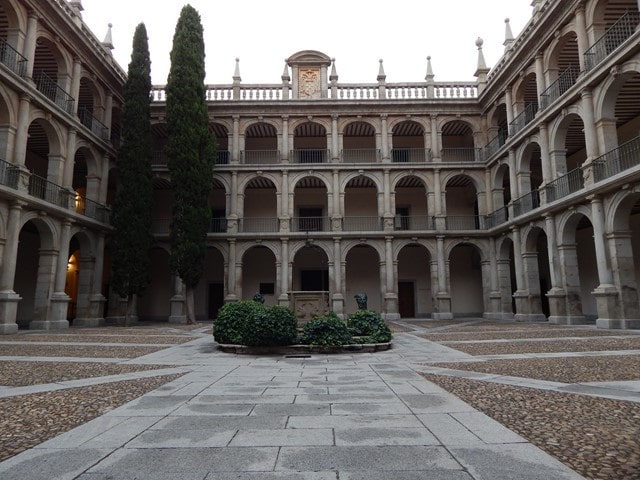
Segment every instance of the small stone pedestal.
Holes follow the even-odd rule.
[[[3,335],[17,333],[18,329],[18,326],[16,322],[17,316],[17,309],[18,303],[22,298],[16,293],[12,291],[4,291],[0,293],[0,334]]]

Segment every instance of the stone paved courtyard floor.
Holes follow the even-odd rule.
[[[465,319],[443,322],[420,320],[396,322],[391,325],[396,332],[393,350],[373,354],[347,355],[315,355],[305,358],[235,356],[218,352],[207,323],[192,328],[163,324],[145,326],[78,329],[48,333],[24,331],[0,338],[0,462],[0,476],[3,480],[48,478],[93,480],[116,479],[315,479],[516,479],[553,478],[640,479],[640,331],[603,331],[590,327],[568,327]]]

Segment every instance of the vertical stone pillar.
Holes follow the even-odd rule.
[[[585,318],[582,312],[581,291],[578,265],[577,248],[576,244],[563,243],[558,246],[558,251],[560,263],[563,271],[564,287],[566,294],[566,314],[564,318],[559,318],[557,323],[569,325],[579,325],[585,323]]]
[[[385,278],[385,320],[396,320],[400,319],[398,306],[397,281],[396,282],[397,274],[397,264],[393,258],[393,237],[388,235],[385,239],[385,260],[384,264]]]
[[[546,123],[542,122],[539,125],[539,141],[541,153],[541,163],[543,178],[543,184],[546,184],[553,180],[551,161],[549,149],[548,128]],[[540,189],[543,191],[545,189]]]
[[[340,152],[338,128],[338,118],[339,118],[337,114],[333,114],[331,117],[331,161],[335,163],[340,162]]]
[[[231,173],[230,189],[228,197],[229,205],[229,213],[227,217],[227,231],[230,233],[236,233],[240,231],[239,225],[238,206],[238,178],[237,171],[233,170]],[[233,264],[229,263],[230,267]]]
[[[344,266],[342,262],[341,247],[341,241],[340,237],[333,237],[334,242],[333,261],[335,288],[332,294],[331,305],[332,311],[336,313],[340,318],[344,318],[344,300],[345,286],[344,282],[345,278],[344,273]]]
[[[108,186],[110,166],[110,161],[111,159],[108,153],[105,153],[100,164],[101,170],[100,174],[99,181],[97,196],[97,201],[105,206],[107,204],[108,190]]]
[[[174,293],[170,300],[170,314],[168,319],[169,323],[176,323],[181,324],[186,322],[185,288],[185,285],[179,276],[175,275],[174,280]]]
[[[514,107],[513,102],[512,87],[507,87],[505,91],[505,96],[506,110],[508,127],[509,131],[509,135],[511,135],[511,126],[514,120]]]
[[[509,177],[511,191],[511,195],[512,199],[518,199],[521,195],[521,187],[518,181],[518,167],[516,159],[515,151],[513,149],[509,149],[508,153],[509,173],[510,179]]]
[[[16,322],[18,301],[22,298],[13,290],[20,230],[21,211],[24,204],[19,202],[15,202],[10,205],[7,223],[6,239],[3,254],[2,270],[0,268],[0,334],[10,334],[18,332],[18,326]]]
[[[512,235],[514,250],[514,261],[516,281],[517,288],[513,296],[515,298],[516,308],[515,321],[529,321],[528,294],[524,269],[520,231],[519,227],[512,227]]]
[[[292,216],[295,216],[295,212],[290,209],[289,198],[289,182],[288,173],[285,169],[282,173],[280,200],[277,207],[278,212],[277,212],[280,222],[280,231],[289,231],[290,227],[290,220]]]
[[[64,220],[61,225],[60,236],[60,248],[58,252],[54,284],[54,291],[51,296],[50,301],[49,321],[53,323],[65,322],[68,326],[67,316],[68,304],[71,298],[65,293],[66,281],[66,277],[68,265],[68,253],[70,238],[70,220]]]
[[[40,330],[49,330],[53,326],[47,321],[47,317],[49,306],[49,293],[53,288],[57,255],[57,250],[39,249],[39,261],[35,292],[34,305],[32,319],[29,325],[29,329]],[[67,328],[69,323],[63,322],[56,327],[59,328]]]
[[[435,214],[434,225],[434,229],[442,231],[446,229],[446,224],[445,211],[443,207],[443,194],[441,182],[441,177],[439,169],[434,169],[433,173],[434,177],[434,206]]]
[[[441,161],[441,148],[439,144],[438,128],[437,123],[437,115],[430,115],[431,125],[431,145],[432,161]]]
[[[513,299],[511,285],[511,264],[510,259],[499,258],[497,261],[497,269],[500,299],[500,318],[505,319],[514,319],[513,308]]]
[[[549,322],[555,324],[563,323],[566,316],[566,293],[564,289],[564,282],[562,269],[558,268],[560,264],[558,253],[555,219],[552,213],[548,213],[545,217],[549,265],[551,288],[547,293],[549,304],[550,313]]]
[[[489,279],[489,286],[488,303],[485,304],[485,308],[488,313],[484,315],[487,318],[500,319],[502,318],[501,309],[501,294],[499,288],[498,273],[497,256],[495,238],[490,236],[489,241],[489,255],[487,272]],[[484,277],[486,283],[486,277]]]
[[[234,115],[233,118],[232,140],[231,157],[231,163],[236,164],[240,163],[240,154],[241,156],[240,147],[240,128],[239,126],[240,118],[238,115]]]
[[[226,302],[230,302],[238,300],[236,288],[237,281],[236,276],[236,239],[229,239],[229,248],[228,267],[227,290],[227,296],[225,299]]]
[[[28,136],[28,132],[30,116],[30,107],[32,99],[29,95],[21,95],[20,100],[18,114],[18,122],[15,139],[13,163],[24,168],[26,157],[26,151]]]
[[[599,156],[598,142],[597,133],[595,125],[593,99],[593,95],[590,89],[584,88],[581,93],[584,130],[586,148],[588,159],[592,160]]]
[[[28,61],[27,63],[26,78],[33,78],[33,72],[35,56],[38,25],[39,16],[32,9],[28,14],[26,37],[22,54]]]
[[[289,255],[289,246],[288,239],[282,237],[281,242],[281,249],[280,274],[280,294],[278,300],[279,305],[287,307],[289,306],[289,297],[288,293],[289,289],[289,266],[290,262]]]
[[[388,115],[384,114],[380,116],[381,118],[381,152],[382,162],[389,162],[390,160],[389,136],[387,116]]]
[[[97,239],[96,246],[94,267],[92,285],[92,289],[89,300],[90,303],[89,308],[90,321],[91,325],[98,326],[104,323],[104,305],[106,300],[102,293],[103,282],[105,234],[99,233]]]
[[[73,98],[75,102],[75,107],[74,111],[79,114],[79,103],[80,83],[81,79],[82,67],[81,59],[78,57],[74,57],[73,62],[71,83],[70,90],[70,94]],[[97,118],[94,112],[89,112],[91,113]]]
[[[437,307],[437,313],[434,311],[433,318],[441,320],[448,319],[452,319],[453,315],[451,311],[451,297],[447,280],[448,276],[444,244],[444,236],[439,234],[436,238],[437,242],[437,258],[438,280],[438,291],[436,295]]]
[[[384,230],[391,233],[394,229],[394,214],[391,209],[392,199],[391,200],[392,192],[390,180],[390,172],[388,168],[383,171],[383,185],[382,214],[384,225]]]
[[[540,276],[538,264],[538,256],[537,252],[530,252],[526,251],[522,253],[522,258],[526,279],[528,298],[529,321],[547,321],[546,317],[542,311],[541,292],[539,280]]]
[[[634,257],[632,238],[632,233],[629,231],[617,231],[608,235],[608,243],[612,265],[611,266],[615,284],[619,292],[620,298],[619,306],[620,312],[620,318],[616,320],[611,319],[606,323],[598,318],[597,322],[598,326],[605,328],[627,328],[640,329],[640,304],[638,292],[638,285],[636,280],[635,267],[636,261]]]
[[[332,231],[340,231],[342,228],[342,222],[343,212],[341,208],[342,204],[341,199],[343,197],[343,193],[340,190],[340,185],[339,170],[332,170],[332,186],[333,192],[332,201],[333,201],[331,218],[332,220]]]
[[[67,142],[66,155],[64,163],[62,186],[70,190],[72,189],[73,175],[75,160],[75,154],[77,134],[77,130],[71,127],[67,132]]]
[[[282,115],[282,133],[281,146],[282,144],[281,160],[280,158],[281,163],[290,163],[290,151],[289,138],[289,121],[288,123],[289,115]]]
[[[540,107],[543,105],[541,95],[546,89],[545,74],[544,69],[543,54],[542,52],[538,52],[535,57],[535,63],[536,83],[538,98],[538,104]]]
[[[579,4],[574,13],[575,17],[576,32],[578,48],[578,54],[580,70],[582,72],[586,71],[585,58],[584,54],[589,47],[589,42],[586,29],[585,10],[584,4]]]

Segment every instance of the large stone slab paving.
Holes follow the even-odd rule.
[[[335,403],[331,404],[331,415],[378,415],[382,414],[391,415],[405,415],[412,414],[411,410],[403,403],[399,402],[395,403]]]
[[[256,416],[282,415],[291,416],[309,416],[328,415],[332,414],[332,406],[327,404],[263,404],[259,405],[255,405],[249,415]]]
[[[379,428],[419,428],[423,426],[417,417],[413,415],[363,415],[335,416],[333,415],[328,417],[324,416],[291,416],[287,424],[287,428],[342,428],[340,429],[363,427],[367,426]]]
[[[110,454],[112,450],[71,449],[67,450],[47,449],[33,449],[0,463],[0,477],[4,480],[72,480],[88,469],[98,461]]]
[[[153,425],[152,429],[181,430],[194,430],[198,429],[209,430],[219,429],[223,430],[240,429],[264,429],[269,430],[285,428],[288,418],[287,416],[182,416],[176,417],[167,417]]]
[[[334,434],[333,429],[328,428],[320,429],[297,429],[287,428],[276,430],[240,430],[233,438],[230,443],[230,446],[248,447],[255,446],[313,446],[334,445]]]
[[[413,428],[389,428],[369,427],[341,428],[334,429],[335,433],[335,445],[340,446],[344,445],[351,446],[359,446],[363,445],[367,446],[414,445],[440,445],[439,441],[425,427]]]
[[[391,479],[389,472],[373,472],[369,471],[361,472],[353,472],[347,471],[340,472],[340,480],[475,480],[469,474],[463,471],[453,470],[429,470],[428,472],[422,471],[394,471]]]

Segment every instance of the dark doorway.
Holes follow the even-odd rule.
[[[223,283],[210,283],[209,286],[208,309],[208,319],[214,319],[217,317],[217,313],[219,309],[224,303],[224,287]]]
[[[328,270],[301,270],[301,291],[329,291],[328,278]]]
[[[400,281],[398,284],[398,295],[399,311],[401,318],[411,318],[415,317],[415,285],[413,281]]]

